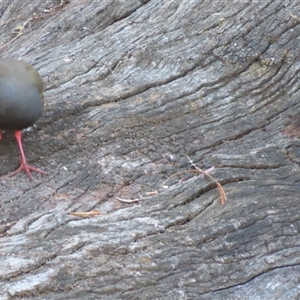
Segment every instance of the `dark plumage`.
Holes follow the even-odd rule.
[[[0,129],[13,130],[15,131],[15,136],[19,147],[21,158],[21,163],[19,168],[10,175],[14,175],[18,173],[23,169],[32,180],[31,170],[39,173],[46,174],[46,172],[28,165],[26,161],[22,145],[21,136],[21,130],[33,125],[40,117],[42,113],[44,104],[43,91],[43,84],[42,79],[37,71],[32,66],[25,62],[20,60],[5,58],[0,58]],[[0,140],[1,138],[1,130],[0,132]]]

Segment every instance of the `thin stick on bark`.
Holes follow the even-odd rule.
[[[192,165],[195,169],[196,170],[186,170],[178,172],[170,176],[162,185],[163,186],[164,186],[166,182],[172,178],[185,173],[195,173],[199,174],[199,173],[204,175],[211,179],[212,181],[216,183],[218,189],[220,194],[220,201],[221,205],[224,205],[227,198],[224,190],[220,183],[212,176],[206,171],[201,170],[200,168],[195,165],[191,159],[187,156],[188,159]]]

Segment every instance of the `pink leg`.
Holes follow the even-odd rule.
[[[30,171],[32,171],[37,172],[43,174],[47,174],[46,172],[37,168],[31,167],[33,166],[28,165],[25,157],[22,145],[21,136],[21,130],[17,130],[16,132],[15,130],[15,137],[17,141],[20,152],[21,159],[21,163],[19,168],[17,170],[10,174],[10,176],[14,176],[15,175],[23,170],[24,170],[30,179],[33,179],[33,177]]]

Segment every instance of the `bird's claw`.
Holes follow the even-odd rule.
[[[13,172],[9,175],[10,177],[15,175],[19,173],[23,170],[25,171],[28,176],[32,181],[33,177],[31,173],[31,171],[39,173],[46,175],[48,173],[42,170],[29,165],[24,163],[21,163],[20,167],[15,171]]]

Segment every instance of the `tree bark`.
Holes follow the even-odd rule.
[[[47,170],[48,176],[35,174],[32,182],[23,174],[13,177],[6,175],[17,167],[18,148],[10,132],[5,132],[0,143],[0,208],[1,212],[0,239],[0,299],[259,299],[298,299],[300,295],[299,180],[300,93],[299,72],[300,5],[295,1],[167,1],[110,0],[102,1],[24,1],[9,0],[0,2],[1,13],[0,28],[2,57],[22,58],[38,69],[45,82],[45,112],[34,128],[24,134],[24,147],[29,163]],[[198,174],[197,167],[205,170],[211,168],[210,173],[223,187],[227,197],[225,205],[221,205],[219,189],[211,179]]]

